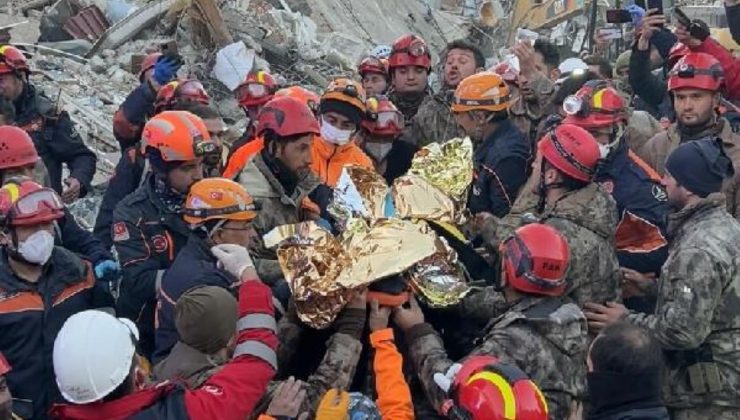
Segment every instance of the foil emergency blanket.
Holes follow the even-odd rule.
[[[428,305],[435,308],[447,307],[459,303],[471,290],[466,282],[466,273],[458,261],[456,252],[451,248],[443,238],[438,238],[435,242],[437,250],[434,254],[424,259],[417,264],[408,272],[409,284],[418,296]]]
[[[455,223],[461,213],[457,211],[455,202],[446,194],[423,178],[417,175],[405,175],[395,180],[392,192],[396,216],[405,219],[425,219],[449,223]]]
[[[468,189],[473,180],[473,146],[469,137],[452,139],[442,144],[434,143],[424,147],[415,154],[408,174],[420,176],[454,200],[457,204],[466,202]]]

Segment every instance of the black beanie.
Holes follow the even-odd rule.
[[[360,109],[346,102],[335,99],[325,99],[320,101],[319,113],[323,114],[327,112],[335,112],[349,118],[353,123],[359,127],[363,119],[364,115]]]
[[[653,34],[650,39],[650,43],[655,46],[660,55],[664,60],[668,59],[669,55],[671,49],[677,41],[677,37],[673,33],[666,29],[662,29]]]
[[[667,172],[682,186],[693,193],[703,198],[712,193],[720,192],[724,179],[734,176],[733,163],[726,154],[719,138],[689,141],[682,144],[671,153],[667,159],[665,166]]]

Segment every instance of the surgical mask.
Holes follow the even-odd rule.
[[[343,145],[348,144],[355,130],[342,130],[334,126],[322,119],[322,123],[320,129],[320,133],[322,138],[328,142],[337,145]]]
[[[391,149],[393,144],[390,142],[367,142],[364,144],[364,148],[368,155],[378,162],[382,162],[386,158],[389,153]]]
[[[44,265],[49,259],[52,253],[54,246],[54,236],[46,230],[42,230],[36,232],[31,235],[24,241],[19,244],[18,249],[18,254],[24,258],[27,262],[40,265]]]

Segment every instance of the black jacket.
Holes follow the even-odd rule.
[[[16,113],[16,125],[26,131],[32,138],[37,151],[48,170],[52,188],[58,192],[62,193],[62,165],[66,163],[70,170],[70,176],[76,178],[81,184],[81,198],[90,189],[90,185],[96,170],[96,155],[84,143],[75,129],[69,116],[66,112],[58,110],[53,102],[42,94],[36,91],[32,85],[26,83],[23,93],[15,103]]]
[[[209,244],[195,234],[191,234],[186,245],[180,252],[162,280],[161,288],[158,294],[157,317],[158,321],[155,338],[156,346],[152,362],[157,363],[167,357],[179,338],[175,325],[175,304],[181,295],[196,286],[218,286],[229,290],[239,280],[225,271],[216,267],[217,259],[211,254]]]
[[[112,238],[122,267],[122,278],[117,306],[119,315],[134,320],[141,333],[140,344],[146,356],[150,357],[154,347],[154,318],[157,293],[164,275],[174,261],[178,253],[186,244],[190,231],[180,214],[170,212],[154,190],[154,177],[149,175],[142,186],[117,204],[113,216]]]
[[[498,122],[499,127],[480,144],[476,145],[473,158],[474,162],[474,178],[473,185],[468,202],[468,207],[473,214],[481,212],[489,212],[500,218],[509,213],[511,206],[515,200],[521,187],[526,181],[529,173],[532,157],[531,142],[509,119]]]
[[[387,157],[386,168],[383,176],[388,184],[388,185],[392,185],[395,179],[406,174],[410,168],[414,156],[418,148],[404,141],[395,140]]]
[[[732,6],[727,6],[725,2],[725,7],[728,26],[732,35],[733,39],[736,43],[740,44],[740,4],[736,4]]]
[[[148,82],[141,84],[128,95],[115,114],[113,120],[113,133],[119,144],[121,152],[139,142],[143,128],[148,118],[151,117],[154,111],[154,104],[157,94]]]
[[[62,401],[55,379],[52,360],[53,345],[57,334],[67,319],[74,314],[89,309],[113,307],[113,299],[96,281],[90,265],[66,249],[56,246],[38,283],[30,283],[17,277],[8,264],[7,256],[4,250],[0,251],[0,349],[13,368],[6,376],[13,398],[14,413],[25,419],[46,419],[46,413],[52,403]]]
[[[675,113],[667,89],[667,82],[663,79],[653,74],[650,68],[650,50],[643,51],[638,49],[636,43],[634,44],[630,58],[629,67],[629,82],[633,90],[634,94],[638,97],[635,101],[636,108],[651,113],[655,118],[659,119],[665,117],[670,120],[674,119]]]

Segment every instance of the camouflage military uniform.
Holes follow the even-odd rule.
[[[713,419],[736,418],[740,405],[740,224],[723,209],[724,195],[717,193],[709,196],[696,205],[685,208],[669,217],[668,233],[672,239],[670,253],[661,271],[657,307],[654,315],[633,313],[626,316],[629,321],[652,331],[665,350],[668,367],[668,378],[665,382],[664,403],[678,414],[675,418],[689,419],[710,418],[700,414],[712,408],[714,413]]]
[[[416,147],[415,141],[418,139],[413,130],[414,130],[413,120],[423,102],[432,96],[431,89],[427,87],[426,91],[413,96],[405,95],[401,95],[393,90],[389,91],[388,96],[391,101],[403,115],[405,120],[405,127],[399,139],[408,143]]]
[[[616,300],[619,294],[619,265],[615,251],[615,232],[618,218],[616,204],[610,195],[594,183],[579,190],[569,192],[552,205],[547,205],[543,213],[537,214],[538,196],[531,191],[537,181],[531,177],[522,189],[509,214],[489,226],[481,234],[488,244],[496,249],[501,240],[507,239],[523,223],[522,216],[528,213],[533,214],[537,219],[558,229],[567,238],[571,252],[571,261],[567,277],[569,285],[565,293],[581,306],[586,302],[603,302]]]
[[[442,143],[450,139],[458,137],[464,137],[465,133],[457,124],[451,111],[450,106],[451,101],[454,91],[450,91],[442,92],[426,98],[419,107],[418,111],[412,122],[412,130],[409,132],[412,137],[412,143],[420,148],[432,143]]]
[[[586,389],[586,356],[588,345],[586,318],[576,304],[562,302],[559,298],[547,298],[528,296],[516,303],[502,315],[492,320],[486,328],[479,345],[469,355],[486,355],[495,356],[505,363],[514,364],[528,374],[540,388],[548,402],[551,419],[568,419],[572,402],[582,398]],[[433,381],[434,374],[440,372],[444,373],[453,363],[447,356],[441,339],[429,324],[421,324],[412,328],[406,336],[409,342],[410,355],[417,373],[433,406],[439,409],[446,398],[445,394]]]
[[[657,120],[652,115],[645,111],[634,110],[629,117],[626,133],[627,144],[631,150],[637,153],[651,138],[662,131],[662,128]]]
[[[661,132],[653,137],[640,149],[635,151],[643,160],[654,168],[659,174],[663,175],[665,162],[669,154],[683,142],[714,136],[719,136],[722,140],[723,148],[732,161],[736,169],[734,178],[725,181],[722,192],[726,195],[728,212],[740,221],[740,134],[734,133],[730,124],[726,119],[720,118],[716,124],[701,132],[690,135],[685,135],[681,133],[677,125],[673,124],[667,131]]]
[[[510,102],[509,113],[514,124],[531,140],[533,145],[537,142],[536,134],[538,126],[544,115],[551,97],[554,91],[554,86],[552,82],[540,73],[535,79],[528,83],[528,88],[533,92],[530,96],[525,98],[518,86],[511,84],[507,84],[510,88]]]

